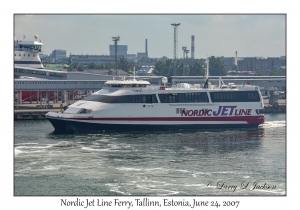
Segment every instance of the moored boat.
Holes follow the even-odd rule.
[[[44,67],[38,54],[39,53],[41,52],[41,49],[43,45],[40,39],[39,41],[37,35],[34,36],[35,40],[34,41],[16,40],[14,40],[14,63],[15,67],[21,66],[23,67],[27,67],[39,69],[43,69]]]

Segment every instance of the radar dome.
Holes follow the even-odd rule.
[[[162,83],[165,84],[168,82],[168,79],[165,77],[162,78]]]
[[[37,40],[38,39],[38,35],[36,35],[33,37]]]

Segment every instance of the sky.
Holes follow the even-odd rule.
[[[182,47],[185,46],[190,50],[189,57],[191,56],[191,36],[195,35],[195,58],[205,58],[208,56],[215,56],[234,57],[237,50],[239,57],[253,57],[257,56],[268,57],[278,57],[286,55],[286,17],[285,13],[271,14],[169,14],[73,14],[36,14],[16,13],[14,16],[14,37],[19,41],[25,34],[25,40],[33,40],[34,35],[38,35],[44,45],[42,46],[43,53],[48,55],[55,49],[62,49],[67,51],[67,55],[71,54],[86,54],[109,55],[109,45],[113,45],[112,37],[120,36],[119,45],[128,45],[128,54],[137,54],[137,52],[145,52],[145,41],[147,38],[148,46],[148,53],[149,57],[159,57],[166,56],[169,58],[174,58],[174,27],[170,24],[175,23],[181,23],[177,30],[178,37],[177,56],[179,58],[183,57]]]

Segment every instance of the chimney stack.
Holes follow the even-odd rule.
[[[191,58],[194,59],[194,52],[195,48],[194,43],[195,37],[193,34],[191,37]]]
[[[146,58],[148,58],[148,54],[147,43],[147,38],[145,41],[145,54]]]

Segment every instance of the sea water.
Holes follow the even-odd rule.
[[[136,132],[105,134],[81,134],[63,135],[53,134],[54,127],[46,120],[27,120],[14,122],[14,195],[54,195],[59,196],[64,195],[113,196],[138,195],[148,196],[157,195],[162,196],[217,195],[286,195],[286,114],[265,114],[266,122],[258,128],[250,129],[218,129],[210,130],[151,132]]]

